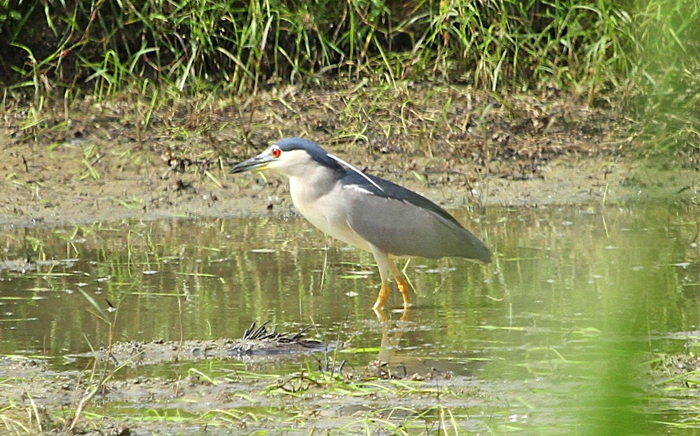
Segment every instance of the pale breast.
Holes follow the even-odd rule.
[[[303,216],[316,227],[325,233],[337,239],[362,250],[371,251],[369,246],[348,224],[346,205],[339,205],[337,201],[338,195],[337,189],[343,189],[333,185],[330,190],[323,190],[322,187],[301,185],[295,178],[290,178],[290,191],[294,205]]]

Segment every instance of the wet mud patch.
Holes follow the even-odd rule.
[[[647,180],[643,166],[623,157],[634,140],[623,120],[606,108],[588,108],[557,95],[499,98],[466,86],[406,85],[373,89],[365,85],[351,89],[305,90],[292,86],[240,100],[178,101],[156,107],[147,121],[133,101],[105,103],[76,102],[70,114],[55,114],[25,128],[27,112],[8,116],[0,138],[0,168],[4,174],[0,196],[0,225],[26,226],[67,224],[126,219],[153,219],[176,216],[226,217],[266,213],[270,208],[287,213],[292,209],[286,191],[286,181],[258,176],[229,176],[230,165],[246,158],[283,136],[300,136],[312,139],[361,169],[409,187],[452,209],[466,204],[489,205],[527,205],[617,201],[655,190],[655,182]],[[660,178],[673,189],[697,191],[697,183],[667,176]],[[668,166],[678,171],[693,170],[688,159]]]
[[[2,412],[5,428],[19,432],[26,428],[34,434],[62,434],[67,428],[73,433],[94,435],[101,434],[147,435],[152,432],[174,434],[230,434],[234,432],[280,432],[302,434],[313,428],[335,430],[352,434],[365,428],[385,429],[387,425],[417,431],[426,427],[451,426],[456,430],[457,421],[448,422],[444,416],[446,408],[466,408],[481,407],[485,397],[479,385],[474,379],[426,373],[402,377],[377,375],[376,366],[340,369],[334,361],[330,367],[320,367],[318,361],[300,361],[298,370],[280,374],[249,371],[243,362],[236,363],[228,359],[210,359],[197,365],[171,364],[168,371],[176,376],[136,375],[123,376],[111,370],[56,371],[53,364],[40,359],[5,358],[0,361],[0,377],[4,388],[0,394],[3,404],[13,404]],[[483,425],[465,415],[451,417],[458,420],[461,428],[479,428]],[[93,395],[85,412],[76,419],[74,413],[82,408],[88,395]]]
[[[683,429],[687,430],[700,428],[698,401],[700,397],[700,358],[693,353],[682,352],[684,353],[658,354],[649,356],[645,366],[647,367],[649,380],[654,386],[656,393],[650,397],[649,412],[657,416],[659,420],[669,419],[665,416],[677,413],[683,413],[687,418],[673,424],[679,431]]]

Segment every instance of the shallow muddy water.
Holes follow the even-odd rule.
[[[347,348],[340,353],[350,371],[365,367],[376,358],[388,363],[382,368],[395,374],[450,375],[456,394],[443,399],[461,429],[474,432],[520,430],[542,433],[663,433],[686,416],[649,377],[649,361],[654,355],[686,351],[700,324],[700,270],[697,208],[680,205],[660,204],[622,207],[579,206],[505,209],[492,207],[478,220],[465,210],[453,213],[497,253],[493,263],[484,267],[459,259],[398,259],[412,285],[413,308],[403,314],[400,294],[394,291],[386,307],[386,324],[370,308],[378,292],[379,278],[371,254],[349,248],[324,236],[301,218],[273,216],[248,219],[197,220],[103,223],[58,229],[26,228],[4,232],[0,282],[0,353],[48,358],[53,370],[80,370],[85,361],[74,356],[108,344],[110,327],[100,317],[118,315],[114,328],[116,341],[174,341],[240,337],[251,322],[269,321],[284,331],[314,325],[308,336],[326,342],[342,340]],[[301,356],[284,367],[270,363],[256,366],[257,371],[283,373],[317,357]],[[158,369],[148,375],[167,377],[179,371],[171,362],[155,362]],[[318,428],[348,425],[325,416]],[[131,377],[148,369],[132,369],[120,377]],[[332,414],[344,415],[343,408],[335,406]],[[90,299],[105,312],[101,315]]]

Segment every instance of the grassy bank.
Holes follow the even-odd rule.
[[[2,58],[3,111],[12,106],[6,102],[23,99],[35,108],[43,109],[47,98],[69,103],[88,95],[100,101],[128,93],[149,98],[195,96],[220,90],[225,95],[250,95],[282,84],[328,87],[366,79],[371,85],[413,81],[464,84],[502,96],[513,91],[553,96],[572,95],[588,105],[611,105],[624,108],[638,126],[633,129],[644,139],[652,139],[658,151],[694,150],[700,123],[697,115],[700,91],[700,6],[691,0],[518,1],[514,0],[414,2],[351,0],[344,2],[321,0],[316,2],[286,1],[215,2],[199,1],[163,2],[149,0],[138,2],[112,0],[67,2],[51,0],[41,3],[0,1],[0,51]]]

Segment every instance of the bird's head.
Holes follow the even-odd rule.
[[[315,143],[308,140],[297,138],[286,138],[273,144],[258,155],[234,166],[230,170],[230,174],[252,171],[270,170],[289,177],[298,176],[303,176],[312,172],[322,166],[332,170],[341,170],[339,163],[323,149]]]

